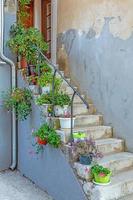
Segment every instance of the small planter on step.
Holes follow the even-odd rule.
[[[65,105],[62,107],[58,105],[54,106],[54,113],[56,117],[63,116],[65,112],[69,110],[69,106],[67,105]]]
[[[56,93],[54,97],[54,105],[55,103],[54,110],[55,116],[58,116],[56,117],[60,116],[64,116],[64,113],[69,112],[70,108],[70,106],[69,106],[71,101],[69,95],[65,94],[61,92],[62,93]]]
[[[83,141],[86,139],[86,134],[83,132],[76,132],[74,133],[73,134],[74,142]]]
[[[103,185],[101,184],[108,185],[111,181],[111,174],[112,174],[110,170],[111,169],[105,168],[102,166],[98,165],[94,165],[91,169],[91,171],[93,178],[93,182],[96,184]]]
[[[60,117],[59,119],[60,121],[60,125],[61,129],[70,129],[71,127],[71,118],[65,118],[61,117],[63,118]],[[74,124],[75,118],[73,118],[73,127],[74,129]]]
[[[80,164],[86,165],[90,165],[92,162],[93,157],[91,153],[87,155],[80,155],[79,160]]]
[[[64,114],[64,116],[59,118],[60,122],[60,125],[61,129],[70,129],[71,127],[71,115],[69,111],[66,111]],[[73,121],[72,126],[74,128],[75,117],[73,117]]]

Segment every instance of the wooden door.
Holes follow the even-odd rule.
[[[42,5],[41,7],[42,9],[42,14],[41,12],[42,17],[41,24],[42,22],[41,26],[42,24],[42,33],[44,37],[44,40],[47,42],[48,46],[48,50],[46,54],[46,55],[50,60],[51,56],[51,0],[43,0],[41,1]]]

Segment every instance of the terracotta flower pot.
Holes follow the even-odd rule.
[[[23,68],[27,68],[27,62],[25,57],[21,57],[20,64],[22,69]]]
[[[39,137],[37,137],[37,143],[40,145],[46,145],[47,144],[47,140],[43,140]]]

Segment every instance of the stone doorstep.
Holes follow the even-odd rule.
[[[133,194],[133,169],[130,170],[126,171],[125,171],[118,174],[111,178],[111,184],[107,186],[99,186],[93,185],[92,187],[92,184],[88,182],[83,185],[83,189],[86,195],[92,198],[90,199],[93,200],[116,200],[131,194]]]
[[[97,162],[99,163],[97,164],[103,165],[105,167],[110,168],[113,174],[113,175],[123,170],[127,169],[131,167],[133,167],[133,154],[131,153],[126,152],[122,152],[120,153],[113,154],[106,156],[105,156]],[[74,167],[76,171],[78,176],[83,179],[88,180],[90,179],[90,175],[89,173],[91,166],[89,165],[83,165],[79,163],[74,163]]]
[[[85,127],[86,126],[79,128],[74,128],[74,130],[72,131],[77,132],[85,132],[86,134],[86,138],[90,138],[90,137],[96,140],[97,139],[105,138],[109,138],[112,137],[113,132],[111,127],[107,126],[97,126],[87,127],[89,126]],[[57,130],[57,131],[61,137],[62,138],[62,142],[67,143],[69,142],[70,138],[70,129],[59,129],[61,130]]]

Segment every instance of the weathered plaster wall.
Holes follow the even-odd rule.
[[[65,54],[64,63],[67,63],[64,68],[70,68],[70,72],[73,77],[80,85],[80,89],[88,94],[93,99],[94,103],[98,109],[98,111],[103,113],[107,124],[112,124],[114,127],[116,136],[126,139],[126,143],[129,150],[133,151],[133,103],[133,14],[132,10],[133,6],[133,0],[81,0],[59,0],[58,11],[58,53],[59,61],[63,68],[63,54]]]

